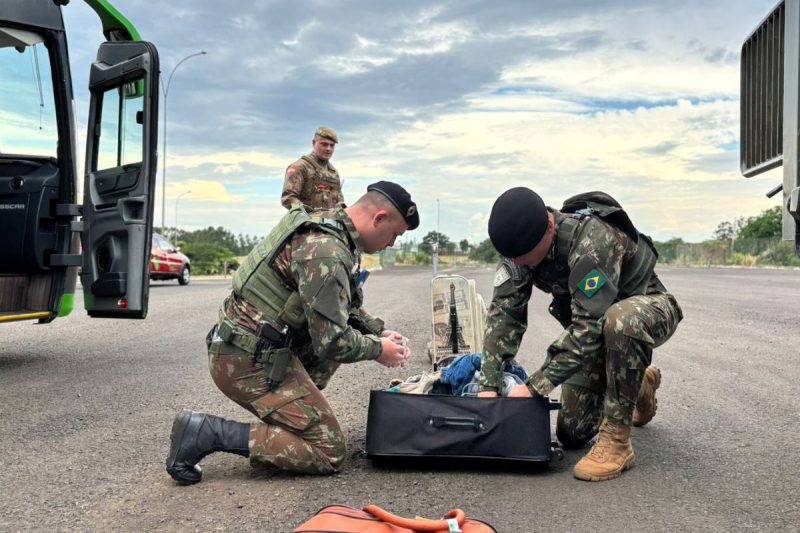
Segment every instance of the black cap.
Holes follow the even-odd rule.
[[[508,258],[520,257],[533,250],[543,237],[549,222],[549,215],[546,207],[540,196],[530,189],[523,187],[516,187],[505,192],[496,199],[491,212],[488,225],[488,230],[491,241],[494,246],[501,255]]]
[[[380,193],[390,201],[406,221],[409,230],[415,230],[419,225],[419,217],[416,204],[412,200],[410,194],[401,186],[395,183],[386,181],[379,181],[368,186],[366,191],[374,191]]]

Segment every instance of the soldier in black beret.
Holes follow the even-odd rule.
[[[574,468],[574,476],[582,480],[598,481],[616,478],[635,463],[630,426],[645,426],[656,414],[656,392],[661,380],[661,371],[651,364],[654,348],[669,340],[682,318],[682,310],[654,272],[657,255],[649,237],[638,232],[618,202],[605,193],[595,192],[573,196],[558,210],[547,207],[538,194],[522,186],[503,192],[492,208],[488,228],[491,242],[504,258],[496,269],[494,292],[486,323],[479,396],[494,397],[502,383],[502,368],[506,361],[515,356],[527,326],[528,304],[534,286],[554,297],[549,310],[565,330],[549,347],[544,364],[525,383],[511,390],[509,396],[548,395],[561,384],[561,404],[555,433],[566,448],[580,448],[598,434],[594,447]]]
[[[380,181],[366,187],[368,192],[375,191],[386,197],[404,218],[408,226],[408,230],[415,230],[419,225],[419,217],[416,204],[412,200],[410,194],[401,186],[395,183],[387,181]]]
[[[321,392],[341,364],[372,360],[387,367],[403,366],[412,355],[404,336],[364,309],[362,286],[369,273],[360,266],[361,253],[376,253],[394,244],[396,238],[419,225],[418,211],[408,192],[397,184],[384,181],[373,184],[353,205],[324,210],[296,203],[245,259],[232,278],[232,291],[220,306],[219,320],[207,337],[209,368],[213,381],[224,394],[259,418],[250,422],[239,422],[185,409],[174,418],[166,469],[181,484],[199,483],[203,472],[197,463],[210,453],[221,451],[249,457],[252,464],[311,474],[329,474],[340,470],[347,455],[344,434],[332,408]]]

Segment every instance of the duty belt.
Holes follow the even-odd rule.
[[[260,322],[255,333],[239,326],[225,316],[219,324],[218,334],[221,339],[252,355],[254,362],[261,364],[265,372],[267,388],[272,392],[283,380],[289,365],[292,354],[290,347],[291,343],[291,336],[286,328],[282,331],[277,330],[274,326],[264,321]]]

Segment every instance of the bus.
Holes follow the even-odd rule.
[[[62,13],[70,0],[3,0],[0,10],[0,235],[0,322],[31,320],[47,324],[73,310],[78,274],[82,285],[84,307],[91,317],[144,318],[147,314],[151,241],[157,157],[159,60],[155,45],[141,40],[134,26],[106,0],[84,0],[102,19],[104,38],[89,69],[90,99],[82,177],[82,199],[78,199],[78,139],[67,42]]]

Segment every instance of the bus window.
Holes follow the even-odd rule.
[[[143,96],[130,95],[129,87],[134,84],[127,84],[120,87],[111,88],[103,93],[101,117],[101,132],[99,144],[97,167],[92,170],[101,170],[118,167],[133,163],[141,163],[143,158],[143,127],[138,118],[143,112],[144,100]]]
[[[47,49],[42,43],[42,38],[35,33],[10,28],[0,27],[0,109],[0,153],[5,154],[28,155],[57,157],[58,136],[50,62]]]

